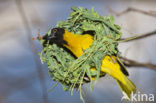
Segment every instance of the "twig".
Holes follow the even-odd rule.
[[[44,37],[40,35],[40,28],[39,28],[37,33],[37,37],[33,37],[32,40],[38,40],[36,39],[40,40]]]
[[[127,38],[123,38],[118,41],[120,42],[127,42],[135,40],[141,39],[154,35],[156,35],[156,30],[155,30],[151,32],[150,32],[137,36],[135,36]]]
[[[139,12],[144,14],[147,15],[153,16],[156,17],[156,11],[149,11],[149,12],[134,8],[130,7],[126,9],[126,10],[119,13],[118,13],[110,8],[109,6],[106,6],[107,10],[111,13],[117,15],[115,16],[120,16],[131,11]],[[148,33],[143,34],[143,35],[126,38],[122,38],[121,40],[118,41],[121,42],[126,42],[140,39],[151,36],[156,34],[156,30],[153,31]]]
[[[120,57],[120,59],[123,63],[125,66],[130,67],[144,67],[154,70],[156,70],[156,65],[155,64],[147,63],[142,63],[132,60],[122,57]]]
[[[115,14],[116,16],[120,16],[127,13],[132,11],[141,13],[147,15],[151,16],[156,17],[156,11],[150,11],[152,10],[148,11],[146,11],[139,9],[135,9],[137,8],[130,7],[123,11],[119,13],[118,13],[110,8],[108,5],[107,7],[106,7],[109,12]]]
[[[43,95],[42,93],[43,98],[43,102],[46,103],[48,103],[48,98],[47,94],[46,90],[47,92],[44,79],[44,75],[42,69],[43,69],[39,59],[39,56],[36,54],[38,54],[37,49],[32,41],[31,32],[28,21],[26,17],[26,15],[22,4],[21,0],[16,0],[16,5],[18,9],[20,15],[23,23],[24,28],[25,26],[26,33],[28,38],[27,38],[29,42],[30,46],[30,47],[32,50],[33,55],[36,66],[36,68],[40,82],[40,84],[42,88],[42,91]]]

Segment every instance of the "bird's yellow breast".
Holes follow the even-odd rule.
[[[91,35],[87,34],[82,35],[74,34],[65,30],[65,32],[63,36],[63,39],[68,43],[63,45],[70,50],[71,52],[72,50],[72,52],[76,57],[80,57],[83,53],[83,49],[84,50],[88,48],[92,45],[93,41],[93,37]]]

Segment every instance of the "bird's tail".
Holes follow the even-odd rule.
[[[117,61],[115,57],[113,57],[105,56],[105,57],[102,62],[102,64],[101,71],[108,74],[114,78],[117,82],[121,89],[125,99],[128,99],[126,100],[130,99],[131,93],[135,93],[136,92],[136,88],[135,86],[122,71],[120,66]]]
[[[117,83],[120,87],[124,96],[123,97],[124,99],[129,100],[132,92],[133,94],[136,93],[136,86],[124,75],[123,74],[124,78],[124,81],[121,81],[116,79]]]

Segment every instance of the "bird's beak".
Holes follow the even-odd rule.
[[[56,36],[54,34],[49,37],[51,39],[57,38],[56,37]]]

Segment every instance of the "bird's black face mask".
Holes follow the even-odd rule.
[[[43,36],[44,44],[43,42],[43,47],[46,47],[48,43],[49,44],[52,45],[53,43],[60,47],[64,48],[64,50],[71,54],[72,56],[76,58],[72,52],[65,47],[63,45],[63,44],[67,44],[67,42],[63,40],[63,36],[65,32],[66,31],[62,28],[55,28],[51,29],[51,31],[49,32],[50,33]]]
[[[55,43],[56,44],[59,46],[63,46],[62,45],[67,43],[63,40],[63,35],[65,32],[66,31],[62,28],[54,28],[52,29],[51,29],[50,33],[45,35],[46,36],[43,36],[44,41],[45,39],[44,45],[48,43],[51,44]]]

